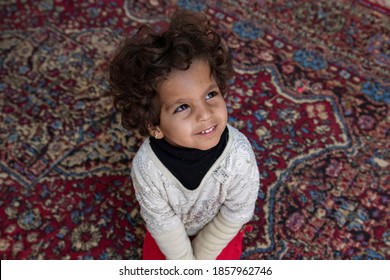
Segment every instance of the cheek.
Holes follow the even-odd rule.
[[[218,109],[219,115],[225,117],[223,118],[227,118],[228,112],[227,113],[227,108],[225,104],[226,103],[224,103],[220,105]]]
[[[165,135],[168,136],[175,137],[175,135],[179,135],[185,130],[187,126],[186,124],[186,120],[177,116],[172,115],[170,116],[162,115],[160,118],[160,128]]]

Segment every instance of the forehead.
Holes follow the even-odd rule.
[[[194,60],[191,65],[189,69],[185,70],[176,70],[172,71],[164,81],[162,81],[159,87],[159,93],[162,103],[168,99],[183,98],[188,98],[192,96],[202,95],[212,86],[216,86],[216,83],[211,71],[210,67],[207,61],[201,60]]]

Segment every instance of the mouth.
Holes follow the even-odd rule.
[[[215,132],[216,126],[214,126],[207,129],[203,130],[198,134],[203,135],[207,135],[213,132],[214,130]]]

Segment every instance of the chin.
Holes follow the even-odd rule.
[[[216,146],[219,142],[220,141],[215,141],[212,143],[210,143],[202,145],[197,147],[197,149],[205,151],[206,150],[208,150]]]

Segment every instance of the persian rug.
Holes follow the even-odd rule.
[[[107,94],[108,86],[107,66],[122,37],[133,33],[141,25],[147,23],[158,29],[166,27],[169,11],[178,7],[204,12],[226,42],[234,60],[235,77],[230,80],[227,101],[230,123],[242,131],[252,143],[261,176],[261,185],[252,225],[254,230],[245,237],[242,259],[390,259],[390,167],[389,114],[390,92],[389,78],[390,12],[387,1],[286,0],[192,1],[132,0],[100,1],[4,0],[0,5],[0,259],[140,259],[142,242],[145,230],[129,175],[133,158],[143,139],[132,132],[124,130]]]

